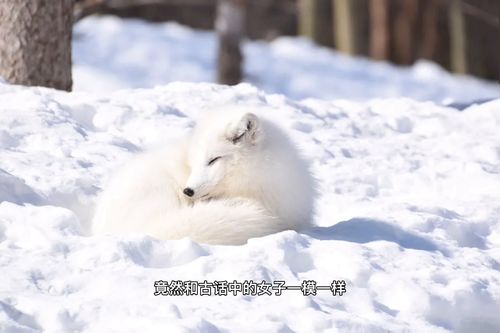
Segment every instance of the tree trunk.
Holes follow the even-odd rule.
[[[72,30],[73,0],[0,0],[0,74],[8,83],[35,86],[43,86],[70,91],[72,86],[71,69],[71,40]]]
[[[418,10],[418,0],[403,0],[398,3],[396,15],[394,23],[394,53],[396,63],[409,65],[413,62],[415,53],[414,51],[415,47],[415,42],[414,33],[416,26]]]
[[[466,39],[466,34],[464,14],[463,15],[461,0],[452,0],[450,5],[450,9],[449,13],[450,17],[449,22],[450,26],[451,44],[451,67],[454,72],[463,74],[467,73]]]
[[[298,0],[298,6],[299,34],[302,36],[307,37],[319,45],[333,46],[333,40],[331,28],[332,21],[331,12],[331,5],[330,0]]]
[[[335,44],[337,49],[345,53],[353,55],[356,53],[356,36],[354,24],[353,0],[333,0],[333,6],[334,16]]]
[[[240,83],[243,77],[242,68],[243,56],[240,48],[240,44],[244,36],[245,18],[245,0],[219,0],[218,3],[216,24],[216,28],[219,38],[218,69],[218,82],[222,84],[234,85]]]
[[[314,0],[298,0],[299,27],[299,35],[309,38],[314,41],[316,32],[315,29],[315,23],[316,1]]]
[[[422,37],[421,40],[421,47],[418,56],[427,59],[432,59],[437,61],[438,55],[437,57],[438,46],[439,32],[440,34],[438,23],[439,8],[441,5],[441,3],[433,0],[427,0],[422,3],[422,12],[423,18],[420,32]]]
[[[370,22],[370,2],[367,0],[353,0],[353,13],[354,17],[353,21],[355,37],[355,51],[356,55],[369,56],[370,52],[370,33],[371,29]]]
[[[389,20],[389,5],[388,0],[370,0],[371,29],[371,38],[370,53],[372,58],[379,60],[385,60],[389,59],[389,41],[390,37]]]
[[[331,0],[316,0],[315,10],[314,29],[315,33],[314,40],[317,44],[332,47],[334,46],[334,38],[332,28],[332,5]]]

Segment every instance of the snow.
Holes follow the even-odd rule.
[[[392,99],[358,102],[307,100],[299,103],[278,95],[268,95],[246,84],[232,88],[208,84],[178,83],[152,89],[126,90],[107,94],[66,93],[45,89],[1,85],[0,127],[2,132],[0,170],[2,179],[0,213],[2,320],[2,331],[27,329],[53,331],[168,330],[188,332],[203,331],[253,331],[256,324],[264,331],[285,331],[314,332],[323,330],[465,332],[481,327],[482,332],[498,330],[500,305],[500,223],[500,207],[498,202],[500,146],[500,100],[460,112],[428,102]],[[315,175],[322,183],[315,221],[319,227],[302,234],[290,231],[255,239],[240,247],[207,246],[187,240],[161,241],[143,235],[114,237],[89,237],[85,232],[95,197],[117,165],[139,150],[185,133],[203,108],[240,104],[270,108],[313,162]],[[298,291],[287,291],[283,296],[154,297],[153,282],[157,280],[282,280],[293,286],[309,278],[327,286],[334,278],[347,280],[347,293],[341,297],[320,291],[316,297],[305,297]],[[250,323],[246,330],[239,325],[244,320]]]
[[[211,35],[171,24],[151,25],[108,18],[81,21],[76,30],[103,31],[93,48],[96,60],[91,64],[90,44],[75,42],[75,80],[80,91],[72,93],[0,84],[0,332],[109,332],[165,331],[174,332],[500,332],[500,146],[500,99],[459,110],[438,104],[447,98],[466,102],[498,95],[498,88],[475,79],[452,77],[428,63],[405,69],[358,59],[349,59],[295,39],[281,39],[268,45],[249,42],[246,50],[270,54],[269,72],[256,75],[266,92],[246,83],[231,88],[208,83],[162,83],[172,80],[187,80],[181,67],[192,68],[192,81],[209,81],[212,71],[207,55],[194,49],[210,45]],[[268,109],[312,162],[314,174],[321,184],[314,229],[300,233],[288,231],[251,240],[244,246],[209,246],[188,240],[162,241],[143,235],[95,237],[87,233],[97,195],[118,166],[140,151],[174,140],[191,129],[197,116],[208,108],[242,105]],[[284,291],[282,296],[154,296],[153,282],[159,280],[285,281],[287,285],[299,285],[305,279],[327,286],[334,280],[345,280],[347,292],[341,297],[322,290],[315,296],[303,296],[300,291]],[[140,62],[159,50],[146,51],[151,41],[168,49],[174,41],[183,47],[173,52],[185,53],[184,64],[174,55],[164,55],[172,65],[153,73],[149,68],[154,61]],[[333,76],[310,80],[329,59],[341,61],[347,73],[358,68],[359,76],[333,77],[337,65],[325,70]],[[139,29],[128,54],[119,44],[126,40],[119,32]],[[310,58],[312,70],[306,74],[307,61],[287,49],[319,52]],[[382,77],[400,82],[373,82],[372,75],[379,70]],[[283,68],[300,63],[305,66],[288,75]],[[278,81],[278,71],[291,77]],[[292,83],[306,82],[303,90]],[[271,92],[289,93],[288,97]]]

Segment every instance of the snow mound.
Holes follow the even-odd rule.
[[[500,187],[500,100],[461,111],[402,98],[362,102],[307,100],[297,102],[278,95],[266,94],[245,83],[232,88],[208,84],[172,84],[151,89],[126,90],[109,93],[67,93],[46,89],[0,85],[0,242],[0,331],[95,331],[252,332],[335,332],[339,331],[398,332],[500,332],[500,205],[497,192]],[[251,240],[244,246],[229,247],[200,245],[190,240],[160,241],[144,235],[95,237],[86,234],[97,194],[118,165],[139,151],[170,141],[190,130],[197,115],[207,109],[219,106],[244,105],[267,109],[313,162],[313,170],[321,185],[314,228],[302,234],[288,231]],[[154,296],[154,282],[160,280],[285,281],[288,286],[299,286],[303,280],[314,280],[323,287],[335,280],[345,280],[347,292],[342,296],[319,290],[316,296],[303,296],[299,290],[285,290],[281,296]]]
[[[24,202],[38,204],[43,201],[41,197],[32,189],[24,183],[24,181],[0,169],[0,202],[7,201],[19,204],[26,203]]]

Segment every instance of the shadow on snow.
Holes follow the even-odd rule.
[[[430,251],[438,251],[442,252],[433,242],[410,232],[404,230],[396,225],[368,218],[354,218],[349,220],[340,222],[332,226],[326,227],[314,227],[308,234],[316,239],[325,240],[340,240],[359,243],[366,243],[381,240],[398,243],[402,248]]]

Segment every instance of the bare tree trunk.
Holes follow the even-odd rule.
[[[356,37],[354,24],[353,1],[351,0],[333,0],[334,21],[335,41],[336,48],[341,51],[348,54],[356,54],[355,41]]]
[[[331,6],[331,0],[298,0],[299,35],[309,38],[318,44],[328,46],[333,46],[333,42],[331,26],[332,25]]]
[[[71,40],[72,30],[73,0],[0,0],[0,75],[10,83],[34,86],[43,86],[70,91],[72,86],[71,67]]]
[[[414,32],[416,27],[416,23],[418,10],[418,0],[402,0],[399,4],[394,24],[395,59],[398,64],[411,64],[414,59]]]
[[[315,34],[314,39],[317,44],[326,46],[333,47],[334,43],[334,38],[332,28],[332,5],[331,0],[316,0],[316,8],[314,24],[315,24]]]
[[[216,28],[219,38],[218,71],[218,82],[222,84],[234,85],[240,83],[243,77],[242,68],[243,56],[240,46],[245,30],[245,0],[219,0],[218,3],[216,24]]]
[[[498,35],[496,48],[497,68],[498,69],[497,76],[497,80],[499,84],[500,82],[500,6],[497,6],[497,10],[495,11],[499,20],[498,19],[499,26],[498,24],[497,31]]]
[[[432,0],[427,0],[423,2],[422,14],[423,16],[421,32],[422,37],[420,54],[418,55],[424,58],[429,59],[437,60],[438,42],[439,35],[438,22],[439,8],[442,4],[440,2]]]
[[[466,39],[466,35],[465,22],[464,15],[462,11],[462,5],[461,0],[452,0],[450,5],[449,18],[451,41],[451,61],[452,71],[459,73],[467,73]]]
[[[500,82],[500,5],[499,5],[494,12],[495,12],[498,18],[497,37],[497,44],[495,48],[496,52],[495,53],[495,57],[497,60],[497,80],[499,84]]]
[[[299,34],[302,36],[307,37],[314,41],[316,32],[315,20],[316,4],[316,0],[298,0],[299,18]]]
[[[371,47],[370,53],[373,58],[380,60],[384,60],[389,59],[389,39],[390,35],[389,24],[389,7],[388,0],[370,0],[371,28]]]

